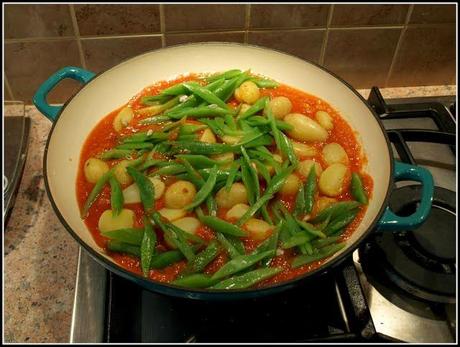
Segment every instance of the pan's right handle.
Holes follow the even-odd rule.
[[[78,81],[85,84],[91,80],[95,75],[95,73],[89,71],[81,68],[69,66],[70,67],[65,67],[51,75],[38,89],[33,98],[33,102],[39,111],[43,114],[50,120],[54,122],[62,107],[63,106],[53,106],[49,105],[46,99],[49,92],[59,83],[66,78],[70,78]]]

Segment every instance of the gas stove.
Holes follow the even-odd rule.
[[[229,303],[201,302],[168,297],[150,292],[106,270],[95,262],[84,250],[80,250],[70,342],[158,342],[196,342],[201,343],[236,342],[351,342],[456,342],[456,163],[455,159],[456,141],[455,96],[394,99],[384,100],[377,88],[373,88],[367,100],[382,119],[393,147],[395,157],[402,161],[423,166],[433,173],[436,186],[432,212],[426,223],[417,230],[394,233],[373,233],[343,264],[317,280],[291,290],[268,297]],[[400,215],[409,214],[417,207],[420,187],[410,182],[398,182],[394,188],[389,206]]]

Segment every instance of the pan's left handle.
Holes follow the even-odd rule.
[[[33,98],[33,102],[39,111],[43,114],[50,120],[54,122],[62,107],[63,106],[53,106],[49,104],[46,99],[49,92],[59,83],[66,78],[70,78],[78,81],[85,84],[91,80],[95,75],[95,73],[89,71],[81,68],[69,66],[70,67],[65,67],[51,75],[46,81],[42,83],[35,94]]]

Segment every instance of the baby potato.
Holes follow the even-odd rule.
[[[328,136],[328,132],[315,121],[307,116],[299,113],[291,113],[286,115],[284,119],[285,122],[293,126],[293,129],[287,132],[289,136],[296,140],[301,141],[314,142],[318,141],[321,142],[326,140]]]
[[[338,202],[337,201],[336,199],[324,196],[322,196],[318,198],[315,203],[316,206],[315,207],[316,213],[318,213],[334,203]]]
[[[325,195],[333,197],[340,195],[345,189],[345,182],[348,174],[350,176],[349,168],[341,163],[337,163],[331,165],[327,168],[323,172],[320,177],[319,182],[319,190]]]
[[[131,176],[127,173],[126,167],[128,166],[129,162],[128,160],[121,160],[114,168],[114,173],[115,177],[119,182],[121,185],[131,184],[133,180]]]
[[[328,130],[332,130],[334,126],[332,117],[327,112],[323,111],[317,111],[315,115],[316,119],[321,126],[325,129]]]
[[[248,232],[250,239],[261,241],[265,239],[270,235],[274,228],[274,227],[263,220],[252,218],[247,221],[247,222],[243,224],[243,228]]]
[[[237,136],[236,136],[225,135],[221,137],[222,141],[223,142],[227,144],[231,144],[231,145],[239,143],[241,141],[241,137]]]
[[[166,207],[178,209],[183,208],[191,203],[195,197],[196,193],[196,189],[194,185],[189,181],[179,180],[171,185],[166,189],[165,198],[165,203]]]
[[[313,160],[305,160],[300,162],[297,168],[297,172],[299,172],[302,176],[307,177],[309,176],[311,168],[314,164],[315,168],[317,178],[318,177],[322,174],[322,169],[321,165]]]
[[[185,217],[187,213],[187,211],[183,209],[177,209],[165,208],[161,208],[163,209],[158,210],[159,214],[163,217],[167,219],[169,221],[174,221],[181,218]]]
[[[348,156],[344,149],[340,144],[336,143],[332,143],[325,145],[322,150],[322,155],[327,164],[330,165],[337,163],[341,163],[347,165],[349,161]]]
[[[110,210],[105,210],[101,215],[98,222],[98,227],[100,232],[104,232],[114,230],[126,228],[133,228],[135,215],[133,211],[128,209],[122,209],[118,216],[113,216],[111,208]]]
[[[190,234],[195,234],[201,224],[199,220],[193,217],[186,217],[175,220],[171,223],[173,224],[186,232]],[[172,249],[176,249],[177,247],[170,237],[169,234],[164,234],[164,239],[167,245]]]
[[[281,96],[273,98],[267,105],[267,108],[271,108],[272,113],[276,119],[283,119],[286,115],[290,113],[292,108],[292,103],[287,97]]]
[[[235,97],[238,101],[253,105],[259,98],[260,96],[260,91],[258,87],[254,82],[250,81],[245,81],[247,82],[244,82],[236,89],[234,93]]]
[[[114,119],[113,122],[113,127],[115,131],[119,132],[130,123],[134,116],[133,110],[129,107],[124,107],[117,115]]]
[[[141,202],[139,189],[136,183],[134,183],[124,189],[123,190],[124,203],[137,203]],[[154,187],[154,197],[156,201],[161,198],[164,192],[165,188],[165,184],[159,178],[155,177],[149,177],[149,179],[152,183]]]
[[[200,138],[201,143],[202,142],[211,143],[216,143],[216,138],[213,132],[208,128],[204,130]]]
[[[239,220],[246,212],[250,207],[246,204],[242,203],[234,205],[230,210],[227,211],[226,215],[226,219],[235,219]]]
[[[229,192],[226,191],[225,187],[221,188],[216,195],[216,202],[219,207],[230,208],[237,204],[242,203],[247,203],[247,194],[246,187],[241,183],[237,182],[232,185]]]
[[[294,153],[295,153],[297,157],[312,157],[316,155],[317,155],[317,149],[314,147],[310,145],[305,144],[293,141],[291,141],[293,146]]]
[[[84,174],[87,181],[92,183],[96,183],[105,173],[109,171],[109,167],[107,163],[99,159],[95,158],[90,158],[85,162],[84,167]]]
[[[287,177],[287,178],[280,190],[281,195],[293,195],[297,193],[300,187],[301,181],[296,175],[292,174]]]

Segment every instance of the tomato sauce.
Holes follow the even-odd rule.
[[[273,97],[280,96],[287,96],[292,102],[292,113],[301,113],[311,117],[319,110],[328,112],[333,117],[334,125],[326,142],[313,144],[318,150],[318,156],[299,159],[312,159],[320,163],[323,167],[327,167],[321,156],[321,149],[326,143],[338,142],[345,150],[349,159],[349,166],[352,172],[359,172],[363,180],[364,188],[371,199],[374,181],[363,170],[367,160],[363,153],[355,133],[342,117],[324,100],[293,88],[283,85],[273,89],[261,89],[261,94]],[[76,185],[77,198],[81,209],[94,185],[86,181],[83,170],[86,160],[116,146],[120,137],[150,129],[154,131],[159,130],[159,125],[143,125],[138,122],[146,116],[135,116],[130,125],[118,133],[113,128],[113,120],[122,107],[103,118],[90,133],[82,149],[80,159]],[[295,278],[304,273],[315,270],[328,259],[321,260],[300,267],[296,269],[291,269],[290,264],[296,253],[291,249],[280,251],[272,262],[272,266],[279,266],[284,270],[277,275],[258,284],[258,288],[271,284],[281,282]],[[110,187],[105,187],[101,195],[94,203],[90,209],[85,222],[97,244],[106,250],[107,238],[101,235],[98,228],[98,220],[103,211],[111,208],[110,201]],[[142,97],[155,95],[164,89],[181,82],[198,80],[198,75],[192,74],[169,81],[164,81],[148,87],[132,98],[128,104],[135,110],[144,107],[141,103]],[[187,264],[184,260],[162,269],[150,269],[149,277],[153,280],[164,282],[172,282]],[[116,263],[128,270],[137,274],[141,275],[140,260],[134,256],[107,251]],[[365,208],[362,208],[353,222],[348,225],[341,236],[341,240],[346,241],[359,225],[365,213]],[[224,251],[206,267],[205,273],[211,274],[217,271],[228,259],[228,255]],[[135,227],[142,227],[143,208],[141,203],[124,205],[135,212]],[[207,241],[215,238],[214,232],[206,226],[201,226],[196,235]],[[278,197],[291,212],[295,204],[295,195]],[[262,241],[257,241],[247,238],[242,238],[247,253],[251,251]],[[160,232],[157,232],[158,242],[157,251],[164,251],[169,248],[164,242]],[[350,191],[346,191],[336,200],[348,200],[352,197]],[[161,209],[164,205],[164,197],[156,201],[156,208]],[[218,209],[218,216],[223,219],[228,209]],[[111,168],[121,160],[109,160],[108,163]],[[234,107],[238,104],[233,98],[228,103]],[[307,177],[297,174],[301,180],[305,181]],[[167,186],[173,183],[173,179],[166,182]],[[201,124],[197,121],[189,120],[187,122]]]

